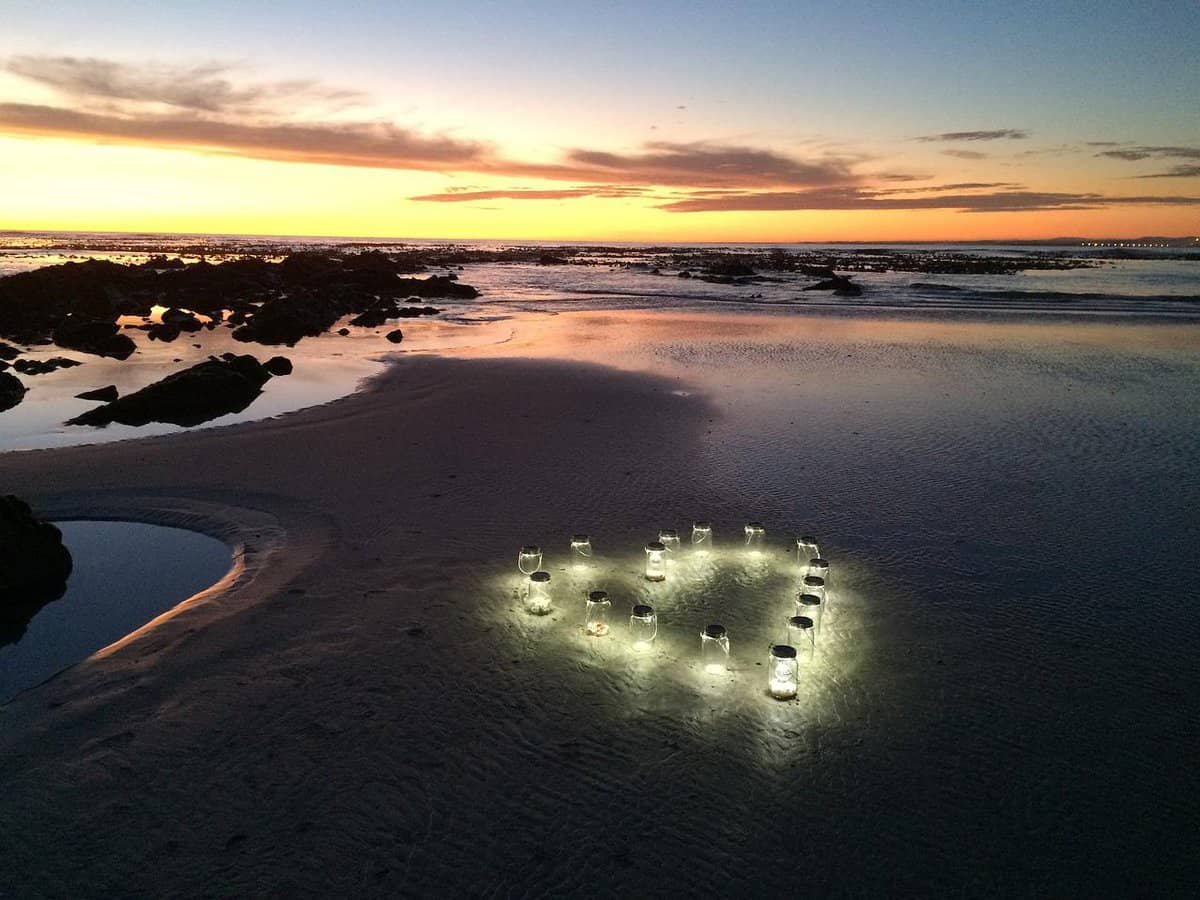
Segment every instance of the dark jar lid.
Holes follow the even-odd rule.
[[[718,624],[708,624],[704,630],[704,635],[713,638],[718,638],[725,637],[727,633],[725,626]]]
[[[790,627],[802,629],[814,628],[814,621],[810,617],[797,615],[789,618],[788,623]]]
[[[823,588],[825,585],[825,579],[815,576],[806,576],[803,581],[804,587]]]
[[[587,598],[589,602],[597,603],[604,602],[609,602],[609,597],[606,591],[600,590],[588,592]]]
[[[654,611],[653,607],[649,605],[640,604],[634,606],[632,610],[632,615],[639,618],[646,618],[654,615]]]
[[[706,530],[711,530],[711,522],[704,520],[693,521],[693,529]]]
[[[520,552],[524,555],[540,555],[541,551],[540,547],[536,545],[526,545],[521,548]]]
[[[765,532],[765,527],[760,523],[756,522],[752,522],[746,524],[745,529],[748,531],[754,531]]]
[[[829,564],[827,560],[823,558],[819,557],[817,558],[813,558],[808,561],[810,566],[829,568]]]
[[[772,645],[770,652],[772,657],[778,659],[789,659],[796,658],[797,652],[795,648],[789,645]]]
[[[802,606],[821,606],[821,598],[813,594],[801,594],[797,601]]]
[[[798,543],[812,544],[816,544],[817,542],[815,537],[811,535],[800,535],[795,538]]]
[[[665,545],[657,540],[646,544],[645,547],[646,551],[653,552],[661,552],[666,550]]]
[[[530,575],[530,581],[538,583],[548,583],[551,579],[550,573],[545,571],[536,571]]]
[[[664,529],[659,532],[660,540],[666,538],[677,538],[679,533],[674,529]]]
[[[590,543],[590,536],[587,534],[573,534],[571,538],[571,544],[584,543]]]

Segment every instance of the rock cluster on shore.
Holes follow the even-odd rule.
[[[27,503],[12,495],[0,497],[0,645],[19,640],[31,618],[46,604],[62,596],[72,569],[72,557],[62,541],[62,535],[57,527],[36,517]]]
[[[292,371],[291,362],[283,357],[275,357],[262,364],[253,356],[227,353],[170,375],[134,393],[113,399],[68,421],[67,425],[105,426],[113,422],[134,426],[160,422],[188,427],[198,425],[224,415],[243,411],[262,392],[262,388],[273,375],[286,375]]]
[[[238,340],[273,345],[288,344],[325,332],[344,316],[353,315],[380,326],[389,319],[439,312],[431,306],[400,306],[402,299],[418,304],[430,298],[477,298],[477,289],[458,283],[454,274],[407,278],[424,267],[410,258],[370,250],[356,253],[306,251],[289,254],[277,262],[259,258],[238,258],[215,264],[202,261],[190,264],[155,257],[140,265],[125,265],[99,260],[65,263],[0,278],[0,336],[24,345],[50,344],[97,355],[125,359],[137,349],[134,340],[117,326],[119,316],[150,317],[153,306],[168,306],[159,323],[138,326],[153,340],[170,341],[185,333],[227,324]],[[0,343],[0,358],[12,359],[21,351]]]

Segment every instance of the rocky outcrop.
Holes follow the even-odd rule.
[[[52,338],[54,343],[61,347],[100,356],[116,358],[122,360],[127,359],[136,349],[135,343],[126,335],[120,333],[115,321],[109,321],[87,318],[80,315],[72,314],[61,320],[53,332]]]
[[[39,520],[25,502],[14,496],[0,497],[0,643],[8,643],[19,639],[31,618],[46,604],[62,596],[72,569],[71,555],[63,544],[61,532],[54,525]]]
[[[108,403],[117,400],[119,396],[119,392],[115,385],[110,385],[105,387],[91,390],[75,395],[76,399],[104,402]]]
[[[831,273],[830,277],[815,284],[803,287],[802,291],[832,291],[835,296],[861,296],[863,287],[851,281],[848,276],[841,276]]]
[[[68,421],[68,425],[105,426],[113,422],[135,426],[159,422],[191,427],[228,414],[242,411],[261,394],[263,386],[273,374],[253,356],[228,353],[172,374],[138,391],[86,412]]]
[[[34,359],[24,358],[16,360],[12,365],[13,369],[22,374],[32,376],[50,373],[60,368],[70,368],[82,365],[79,361],[63,357],[54,357],[45,359]]]
[[[386,339],[390,342],[398,344],[403,340],[403,334],[400,329],[396,329],[386,334]]]
[[[0,412],[13,408],[22,401],[27,390],[21,381],[13,375],[7,372],[0,372]]]
[[[293,364],[288,358],[281,356],[276,356],[267,360],[263,365],[266,370],[273,376],[283,376],[290,375],[293,370]]]

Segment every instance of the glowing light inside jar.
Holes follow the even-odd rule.
[[[673,529],[665,529],[659,532],[658,542],[662,544],[666,548],[668,552],[677,551],[680,549],[681,542],[677,531]]]
[[[657,634],[657,617],[652,606],[641,604],[634,606],[630,618],[630,635],[633,645],[637,650],[644,651],[651,649]]]
[[[694,549],[699,552],[706,553],[712,549],[712,528],[710,523],[706,521],[697,521],[693,523],[691,541]]]
[[[645,579],[652,582],[661,582],[666,580],[666,547],[660,542],[655,541],[645,545],[646,560],[645,567]]]
[[[542,552],[539,546],[533,545],[528,545],[521,548],[518,555],[518,567],[520,572],[526,575],[530,575],[537,571],[541,568],[542,560]]]
[[[572,564],[577,568],[584,567],[593,554],[593,549],[591,544],[589,535],[585,534],[576,534],[571,536],[570,545],[570,553]]]
[[[749,523],[744,527],[746,549],[754,556],[762,553],[765,543],[765,529],[763,525],[759,523]]]
[[[526,589],[525,604],[527,611],[536,615],[545,615],[551,611],[552,599],[550,584],[551,578],[550,573],[543,571],[536,571],[530,574]]]
[[[585,631],[589,636],[600,637],[607,635],[610,629],[609,622],[609,614],[611,606],[607,592],[599,590],[589,592],[586,600],[585,617]]]
[[[797,694],[798,682],[798,670],[796,649],[789,645],[773,645],[770,650],[768,661],[768,691],[773,698],[783,700],[794,698]]]
[[[720,674],[727,671],[729,662],[730,646],[726,628],[720,624],[709,624],[701,633],[701,663],[705,671],[711,674]]]
[[[829,562],[825,559],[820,557],[816,557],[809,560],[808,567],[808,575],[820,578],[827,581],[829,573]]]

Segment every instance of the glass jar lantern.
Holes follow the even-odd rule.
[[[788,644],[796,649],[798,662],[804,663],[811,659],[815,652],[815,622],[806,612],[788,618],[787,623]]]
[[[646,561],[645,566],[645,580],[653,582],[662,582],[666,580],[666,549],[663,543],[655,541],[645,544]]]
[[[518,568],[521,573],[527,575],[531,575],[536,571],[540,570],[542,562],[542,552],[539,546],[533,545],[526,545],[521,548],[518,555]]]
[[[795,540],[797,549],[798,561],[802,571],[806,571],[809,560],[820,557],[820,551],[816,538],[810,535],[796,536]]]
[[[678,533],[675,529],[664,529],[659,532],[658,542],[664,545],[668,552],[677,551],[680,549],[680,539]]]
[[[765,528],[761,523],[753,522],[747,524],[744,529],[745,535],[745,545],[747,550],[752,554],[759,554],[763,551],[765,544]]]
[[[607,592],[602,590],[596,590],[588,593],[586,601],[585,616],[585,631],[588,636],[601,637],[607,635],[610,629],[609,622],[609,615],[611,604]]]
[[[581,567],[586,565],[588,560],[592,557],[593,551],[589,535],[585,534],[575,534],[571,536],[570,545],[570,555],[572,563],[575,567]]]
[[[706,553],[712,549],[712,529],[711,524],[707,521],[696,521],[693,523],[691,540],[694,550]]]
[[[814,624],[819,621],[824,607],[823,598],[811,593],[802,593],[796,597],[795,606],[795,612],[797,616],[810,619]]]
[[[634,605],[630,619],[630,636],[635,649],[643,651],[649,650],[653,645],[657,632],[657,617],[652,606],[643,604]]]
[[[827,560],[821,557],[815,557],[809,560],[808,567],[808,575],[820,578],[824,581],[827,581],[829,572],[829,564]]]
[[[797,650],[791,645],[775,645],[770,648],[768,663],[768,691],[773,698],[783,700],[792,699],[797,695],[798,677]]]
[[[701,632],[701,663],[705,671],[710,674],[720,674],[728,669],[730,646],[726,628],[720,624],[710,624]]]
[[[823,601],[826,594],[826,587],[825,580],[820,577],[812,575],[807,575],[802,580],[802,593],[815,595]]]
[[[526,589],[525,603],[527,611],[536,615],[545,615],[551,611],[552,601],[550,586],[551,577],[550,573],[538,570],[530,574]]]

